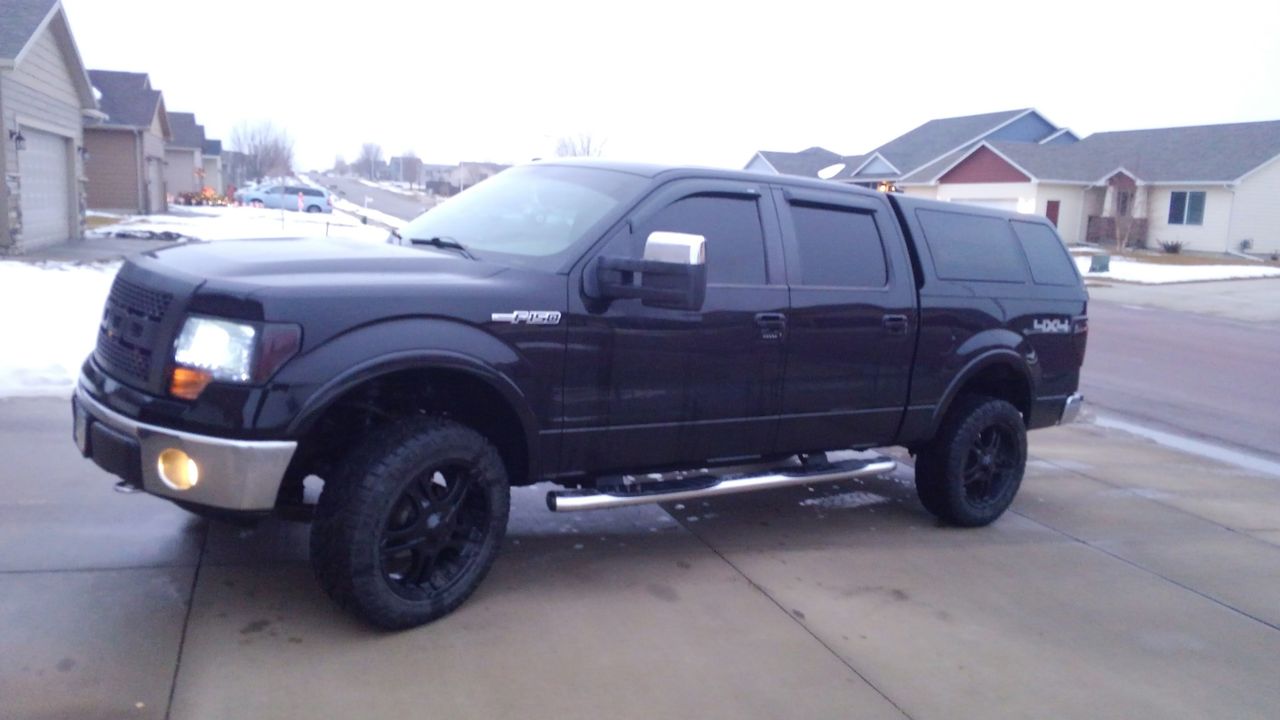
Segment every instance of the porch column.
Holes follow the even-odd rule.
[[[1131,215],[1136,219],[1143,219],[1147,218],[1148,210],[1149,186],[1145,184],[1139,184],[1135,189],[1133,198]]]
[[[1104,201],[1101,215],[1104,217],[1114,217],[1115,213],[1115,189],[1113,185],[1109,184],[1105,187]]]

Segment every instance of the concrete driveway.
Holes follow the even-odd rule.
[[[351,718],[355,717],[696,718],[1273,718],[1280,703],[1280,479],[1227,468],[1089,425],[1034,433],[1029,474],[1013,512],[986,530],[937,528],[915,500],[908,469],[897,477],[596,514],[551,516],[542,506],[542,488],[517,491],[507,547],[484,586],[459,612],[431,626],[394,635],[370,631],[336,611],[315,586],[306,563],[306,526],[273,521],[248,531],[199,521],[161,500],[111,493],[112,479],[77,457],[68,438],[68,409],[62,400],[0,400],[0,718]]]

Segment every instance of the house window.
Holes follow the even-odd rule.
[[[1177,191],[1171,193],[1168,223],[1172,225],[1203,225],[1206,192],[1202,191]]]

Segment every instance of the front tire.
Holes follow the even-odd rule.
[[[417,416],[397,423],[362,444],[321,492],[311,533],[311,563],[321,586],[338,605],[375,626],[390,630],[410,628],[436,620],[460,606],[480,584],[494,561],[505,534],[509,511],[509,483],[504,465],[494,446],[476,431],[449,419]]]
[[[973,395],[958,399],[947,415],[937,437],[917,457],[915,470],[917,494],[925,508],[944,522],[963,527],[985,526],[999,518],[1011,504],[1020,486],[1024,474],[1027,455],[1026,431],[1022,415],[1012,404],[995,398]]]

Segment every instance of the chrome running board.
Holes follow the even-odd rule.
[[[773,470],[758,474],[700,475],[667,481],[656,481],[610,485],[602,489],[566,490],[548,492],[546,499],[548,508],[554,512],[582,511],[672,501],[681,501],[751,491],[877,476],[891,472],[896,468],[896,461],[886,457],[829,463],[807,468],[803,466]]]

